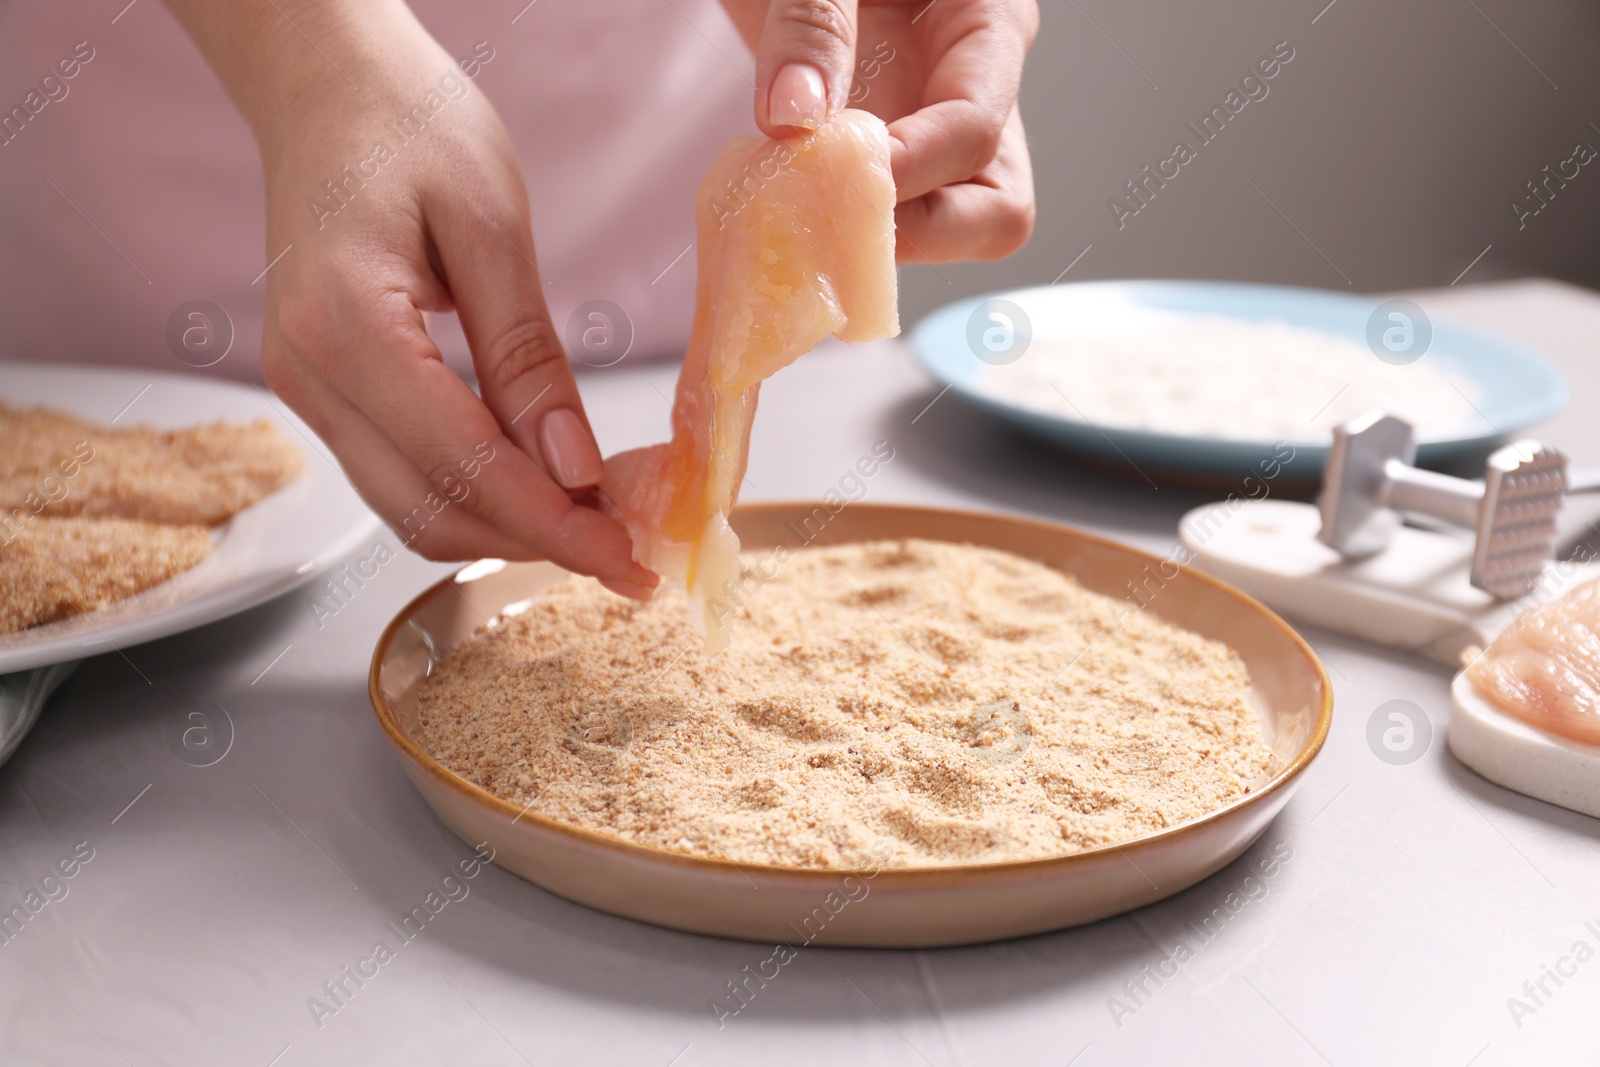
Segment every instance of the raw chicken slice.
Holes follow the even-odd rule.
[[[895,201],[887,128],[865,111],[846,110],[815,131],[778,141],[756,137],[736,138],[722,150],[701,182],[697,215],[698,271],[696,313],[673,408],[671,443],[618,454],[607,461],[601,501],[629,529],[636,561],[685,588],[711,653],[726,644],[729,611],[726,589],[740,578],[739,543],[727,521],[743,478],[759,383],[831,334],[850,343],[897,335],[894,213]]]
[[[1471,680],[1498,708],[1535,727],[1580,742],[1600,745],[1600,578],[1580,586],[1524,615],[1499,635],[1466,671]]]

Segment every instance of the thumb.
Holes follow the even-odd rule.
[[[846,105],[851,88],[856,42],[856,0],[772,0],[757,50],[756,121],[764,133],[775,138],[791,134],[797,128],[815,128]]]

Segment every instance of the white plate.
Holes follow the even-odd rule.
[[[99,422],[127,426],[143,423],[172,429],[220,419],[243,423],[265,415],[305,455],[306,469],[292,482],[213,530],[213,551],[202,563],[164,583],[100,611],[0,636],[0,674],[101,654],[178,633],[248,609],[313,580],[369,538],[381,525],[310,430],[264,388],[160,372],[71,365],[0,364],[0,399],[19,406],[44,405]]]

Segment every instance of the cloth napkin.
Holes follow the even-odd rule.
[[[71,661],[0,676],[0,765],[7,761],[36,722],[47,699],[53,692],[79,665],[79,661]]]

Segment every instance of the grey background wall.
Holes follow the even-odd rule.
[[[1360,291],[1448,284],[1479,257],[1461,284],[1523,274],[1553,275],[1592,285],[1600,281],[1600,158],[1586,165],[1521,226],[1509,203],[1518,197],[1537,207],[1526,185],[1569,159],[1580,140],[1600,151],[1600,6],[1582,0],[1282,0],[1041,0],[1042,28],[1024,75],[1023,105],[1038,185],[1038,225],[1027,248],[1000,263],[908,268],[903,274],[902,312],[908,324],[948,299],[1002,287],[1049,283],[1080,254],[1064,282],[1114,277],[1199,277],[1265,281]],[[1284,40],[1295,50],[1260,100],[1250,102],[1121,228],[1107,205],[1140,171],[1171,155],[1175,141],[1200,142],[1184,125],[1199,122],[1257,61]]]

